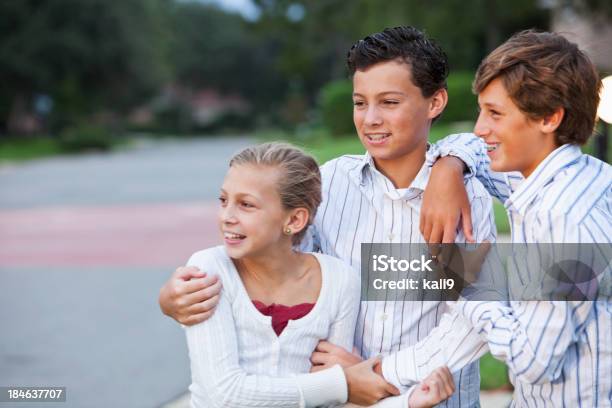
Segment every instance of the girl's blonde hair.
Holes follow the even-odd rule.
[[[271,142],[246,148],[233,156],[229,163],[230,167],[237,165],[248,164],[277,167],[282,171],[278,184],[278,190],[284,209],[307,208],[309,215],[308,223],[303,229],[294,235],[292,239],[294,245],[299,244],[303,238],[309,225],[313,222],[317,209],[321,201],[321,174],[317,163],[314,158],[300,149],[287,143]]]

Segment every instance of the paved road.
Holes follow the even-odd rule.
[[[175,265],[182,264],[192,251],[215,243],[214,200],[231,154],[249,143],[249,139],[229,139],[147,143],[123,152],[48,159],[21,164],[0,166],[0,386],[67,386],[67,403],[44,403],[45,407],[158,407],[184,393],[189,381],[189,365],[183,333],[179,327],[160,314],[156,301],[158,289]],[[19,404],[23,408],[35,405]],[[0,408],[10,404],[0,403]]]
[[[46,206],[87,205],[95,206],[132,203],[179,202],[216,198],[219,186],[227,167],[227,160],[232,154],[249,143],[245,138],[190,140],[179,143],[174,141],[146,142],[137,143],[133,149],[109,154],[92,154],[81,156],[52,158],[14,166],[0,164],[0,208],[25,208]]]

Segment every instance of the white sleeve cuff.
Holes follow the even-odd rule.
[[[426,154],[426,163],[429,167],[433,166],[438,159],[447,156],[453,156],[458,158],[463,161],[467,169],[468,176],[473,176],[476,172],[478,163],[475,156],[477,151],[475,147],[468,147],[471,141],[478,138],[474,135],[469,133],[464,133],[460,134],[450,135],[449,136],[432,145]]]
[[[296,377],[297,382],[302,394],[304,402],[306,407],[313,407],[323,405],[342,404],[346,402],[348,398],[348,391],[344,371],[340,365],[336,365],[332,367],[315,373],[303,374]]]
[[[385,380],[395,386],[402,394],[405,393],[408,388],[408,386],[402,383],[395,367],[397,355],[391,355],[383,358],[382,363],[382,373]]]
[[[409,389],[406,393],[406,403],[404,406],[408,408],[410,408],[410,397],[414,391],[415,391],[419,384],[416,384],[409,388]]]

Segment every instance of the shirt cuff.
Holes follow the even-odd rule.
[[[396,355],[392,355],[383,358],[381,367],[383,376],[385,380],[395,386],[402,394],[406,392],[408,388],[408,385],[403,384],[397,372],[395,365],[397,356]]]
[[[323,405],[342,404],[346,402],[348,398],[348,392],[346,380],[344,372],[340,365],[336,365],[332,367],[318,372],[300,375],[296,377],[299,388],[300,388],[304,403],[306,407],[311,407]]]
[[[426,153],[426,164],[431,168],[439,158],[450,156],[456,157],[464,163],[467,169],[467,173],[466,176],[470,177],[476,174],[478,162],[475,156],[475,151],[471,148],[465,145],[466,141],[476,137],[477,136],[466,134],[458,134],[456,140],[450,142],[445,139],[434,144]],[[452,135],[447,138],[453,137]]]
[[[405,400],[406,402],[404,406],[410,408],[410,397],[414,391],[415,391],[419,384],[416,384],[411,387],[408,390],[405,394],[406,395]]]
[[[480,334],[485,327],[493,324],[495,320],[504,315],[504,311],[509,309],[504,303],[496,301],[469,301],[456,302],[450,308],[461,314]],[[486,318],[482,319],[484,315]]]

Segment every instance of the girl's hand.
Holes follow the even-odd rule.
[[[311,372],[314,372],[329,368],[337,364],[338,364],[344,369],[360,363],[362,360],[360,356],[356,353],[356,349],[352,354],[348,352],[343,348],[335,345],[325,340],[319,342],[315,350],[311,356],[311,361],[312,365]]]

